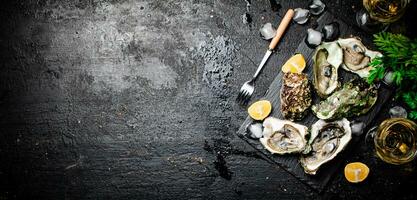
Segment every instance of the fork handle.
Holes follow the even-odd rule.
[[[269,46],[269,50],[273,50],[277,45],[285,31],[292,19],[294,15],[294,11],[293,9],[289,9],[286,13],[281,22],[280,23],[279,27],[277,29],[275,37],[272,40]]]

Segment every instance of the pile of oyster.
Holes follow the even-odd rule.
[[[322,100],[318,104],[311,106],[312,98],[308,76],[303,73],[284,73],[280,93],[281,106],[280,110],[284,119],[269,117],[264,120],[262,125],[256,126],[258,131],[256,135],[264,147],[273,154],[299,154],[301,166],[307,174],[316,174],[320,167],[334,158],[346,147],[352,137],[352,133],[360,131],[350,128],[355,126],[347,118],[358,116],[368,112],[377,101],[377,88],[362,79],[367,77],[372,68],[368,65],[375,57],[382,56],[379,52],[368,50],[358,38],[348,38],[323,43],[316,48],[313,58],[313,84],[316,92]],[[309,128],[302,124],[295,122],[300,120],[307,114],[310,107],[314,114],[319,119]],[[339,68],[358,75],[358,77],[348,81],[344,84],[339,83]],[[253,125],[250,130],[255,130]]]
[[[372,68],[369,64],[374,58],[382,56],[381,53],[367,49],[359,39],[355,38],[348,38],[346,39],[339,39],[333,42],[326,42],[318,46],[313,57],[314,62],[313,71],[313,84],[319,96],[326,99],[321,102],[317,105],[312,106],[312,110],[318,118],[326,120],[340,119],[340,118],[357,116],[368,112],[374,105],[378,96],[376,87],[368,84],[362,79],[357,78],[346,83],[341,87],[338,76],[338,72],[339,68],[356,74],[361,78],[367,78]]]
[[[369,64],[374,58],[382,56],[382,54],[378,52],[367,49],[359,39],[355,38],[348,38],[346,39],[339,39],[333,42],[325,42],[318,46],[313,57],[314,59],[314,78],[313,83],[316,90],[320,97],[326,97],[335,91],[340,85],[338,78],[338,69],[341,67],[346,70],[356,74],[363,78],[369,77],[369,73],[372,68]]]
[[[320,166],[336,157],[338,153],[343,150],[351,139],[352,133],[350,123],[346,118],[340,120],[329,122],[323,120],[319,120],[313,124],[309,134],[308,127],[288,120],[283,120],[273,117],[269,117],[264,120],[262,136],[259,140],[268,151],[274,154],[280,154],[280,155],[297,153],[301,155],[300,158],[301,165],[306,173],[314,175],[318,170]]]

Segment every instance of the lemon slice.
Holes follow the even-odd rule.
[[[344,171],[345,178],[350,182],[353,183],[358,183],[364,181],[367,177],[369,173],[370,170],[369,169],[366,165],[360,162],[354,162],[346,165]]]
[[[282,67],[282,71],[285,73],[289,72],[296,73],[301,73],[304,69],[306,65],[306,62],[302,54],[297,54],[293,56],[288,60],[286,62]]]
[[[272,107],[271,103],[267,100],[261,100],[252,104],[248,109],[249,116],[255,120],[262,120],[266,118],[270,113],[272,109]]]

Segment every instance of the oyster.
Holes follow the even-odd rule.
[[[364,45],[359,39],[355,38],[348,38],[346,39],[341,39],[337,40],[337,42],[343,50],[343,63],[342,67],[346,70],[357,74],[363,78],[369,76],[369,73],[372,68],[369,64],[374,58],[383,56],[380,52],[368,50]]]
[[[263,132],[263,136],[260,141],[266,149],[272,153],[281,154],[304,152],[307,144],[306,136],[308,133],[308,127],[286,120],[281,120],[273,117],[269,117],[264,120],[263,125],[264,129]]]
[[[354,79],[344,84],[342,88],[334,93],[326,99],[322,101],[317,105],[312,105],[312,110],[317,117],[324,120],[331,119],[336,119],[346,117],[357,116],[361,114],[367,113],[372,107],[375,103],[377,99],[377,90],[374,85],[371,86],[361,79]]]
[[[283,81],[280,93],[281,105],[281,113],[285,119],[294,120],[299,120],[304,117],[307,113],[308,109],[311,105],[312,100],[311,97],[311,93],[308,78],[306,74],[302,73],[295,73],[287,72],[289,73],[284,73],[283,77]]]
[[[310,152],[306,155],[302,155],[300,159],[301,165],[304,169],[305,173],[314,175],[323,164],[331,160],[339,154],[345,147],[351,139],[351,133],[350,122],[344,118],[338,121],[328,122],[323,120],[319,120],[312,125],[311,133],[311,137],[309,141],[309,147]]]
[[[342,64],[343,60],[343,52],[337,43],[332,42],[328,43],[325,42],[321,45],[317,47],[315,53],[313,57],[314,62],[313,71],[314,71],[313,84],[317,92],[320,97],[324,98],[331,94],[338,86],[338,67]]]

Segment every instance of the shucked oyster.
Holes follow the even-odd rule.
[[[311,105],[311,93],[307,75],[303,73],[295,73],[287,72],[289,73],[284,73],[282,85],[280,93],[281,105],[281,113],[285,119],[294,120],[298,120],[304,117],[307,113],[308,109]]]
[[[281,120],[273,117],[269,117],[264,120],[263,125],[264,128],[263,132],[263,136],[260,141],[266,149],[272,153],[281,154],[304,152],[307,143],[306,136],[308,133],[308,128],[305,126],[297,124],[287,120]]]
[[[361,114],[367,113],[372,107],[375,103],[377,99],[377,89],[373,85],[371,86],[361,79],[354,79],[344,84],[341,89],[335,92],[325,100],[320,102],[318,105],[313,105],[312,110],[317,117],[324,120],[331,119],[336,119],[346,117],[357,116]]]
[[[309,142],[309,147],[310,152],[306,155],[302,155],[300,159],[301,165],[304,169],[305,173],[315,175],[321,165],[331,160],[339,154],[345,147],[351,139],[351,133],[350,122],[344,118],[340,120],[332,122],[327,122],[323,120],[319,120],[314,124],[312,126],[311,132],[311,136]]]
[[[316,48],[315,55],[313,56],[314,64],[313,68],[314,76],[313,84],[317,92],[320,97],[324,98],[331,94],[338,86],[338,67],[342,64],[343,58],[343,52],[337,43],[333,42],[324,43]]]
[[[369,73],[372,68],[369,64],[373,59],[382,55],[380,52],[368,50],[361,41],[355,38],[348,38],[346,39],[340,39],[334,42],[323,43],[323,44],[317,47],[314,57],[314,79],[313,84],[319,96],[324,98],[331,94],[338,86],[338,71],[339,66],[346,70],[357,74],[363,78],[369,76]]]
[[[381,53],[376,51],[372,51],[366,48],[362,42],[356,38],[349,38],[345,39],[340,39],[336,41],[343,50],[343,63],[342,67],[346,70],[357,74],[363,78],[369,76],[369,73],[372,68],[369,64],[372,60],[377,57],[381,57],[382,55]]]

